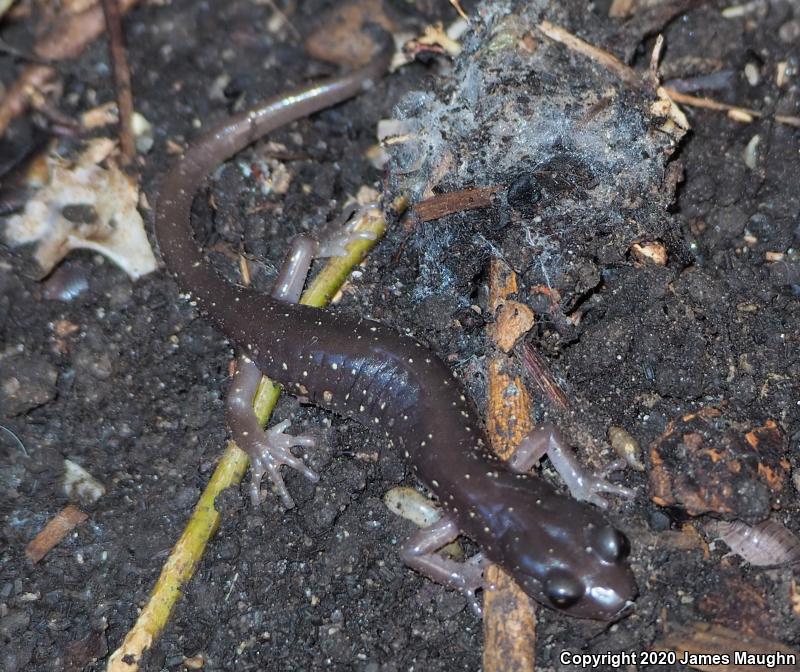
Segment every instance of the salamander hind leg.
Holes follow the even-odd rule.
[[[227,417],[232,436],[237,445],[249,455],[252,469],[251,499],[255,507],[262,500],[261,485],[264,476],[268,475],[286,508],[292,508],[294,503],[285,485],[281,472],[281,466],[288,466],[298,471],[315,483],[320,477],[290,450],[294,447],[311,447],[315,445],[313,437],[305,435],[293,436],[285,433],[290,421],[285,420],[266,430],[261,426],[254,412],[253,403],[262,375],[255,363],[243,355],[237,358],[237,370],[232,380],[227,399]],[[318,243],[308,236],[298,236],[292,241],[290,248],[275,280],[271,294],[274,298],[295,304],[299,299],[311,264],[317,252]]]
[[[629,499],[635,496],[635,491],[626,487],[609,482],[605,479],[612,473],[625,467],[623,462],[617,461],[611,463],[598,474],[591,474],[580,464],[561,433],[555,426],[548,424],[536,428],[527,435],[508,462],[510,468],[520,473],[526,472],[533,468],[545,454],[564,481],[573,497],[582,501],[588,501],[603,509],[607,509],[609,505],[603,494],[609,494]]]
[[[482,613],[482,609],[475,592],[483,587],[483,572],[486,562],[483,554],[478,554],[461,563],[444,557],[436,552],[457,538],[460,532],[452,516],[446,514],[441,519],[427,527],[421,529],[411,536],[401,549],[400,554],[405,564],[436,582],[460,591],[464,596],[473,612],[480,617]]]
[[[311,447],[315,445],[314,437],[306,435],[294,436],[284,433],[290,422],[285,420],[266,430],[260,425],[253,409],[253,401],[262,376],[257,366],[245,356],[237,358],[237,371],[232,380],[227,399],[227,418],[232,437],[239,447],[247,453],[250,458],[252,471],[251,490],[251,500],[255,506],[262,500],[261,483],[264,476],[268,475],[286,508],[292,508],[294,503],[285,485],[280,468],[285,465],[298,471],[314,483],[320,478],[302,459],[291,452],[292,447]]]
[[[237,371],[232,381],[227,400],[228,424],[234,440],[249,455],[253,472],[251,484],[251,498],[255,506],[262,500],[260,483],[265,475],[269,476],[285,507],[290,508],[295,506],[281,475],[281,466],[288,466],[298,471],[314,483],[320,478],[304,461],[291,452],[292,447],[312,447],[316,442],[308,435],[294,436],[285,433],[290,421],[284,421],[267,430],[262,428],[255,415],[252,405],[262,374],[255,364],[248,357],[240,356],[237,361]],[[317,258],[344,254],[349,243],[355,240],[375,237],[371,232],[359,232],[346,222],[354,214],[352,210],[342,216],[341,221],[337,222],[333,235],[321,243],[307,235],[298,236],[293,241],[275,281],[271,294],[276,299],[291,303],[299,302],[312,261]]]

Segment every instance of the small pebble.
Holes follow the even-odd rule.
[[[757,86],[760,81],[760,73],[758,67],[755,63],[750,62],[745,65],[744,71],[745,77],[751,86]]]
[[[658,532],[667,531],[670,527],[670,518],[662,512],[658,510],[654,510],[649,513],[648,522],[650,527],[653,531]]]

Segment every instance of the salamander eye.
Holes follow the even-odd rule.
[[[581,581],[563,571],[555,570],[548,574],[544,587],[544,592],[546,596],[555,607],[563,609],[571,606],[578,602],[584,594],[584,587]]]
[[[626,536],[618,530],[610,526],[606,526],[596,531],[593,540],[594,545],[599,556],[604,560],[610,563],[614,563],[619,562],[628,556],[630,549],[630,545]]]

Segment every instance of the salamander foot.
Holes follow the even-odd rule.
[[[459,534],[459,530],[452,516],[446,514],[438,521],[427,527],[421,529],[411,536],[401,549],[400,554],[405,564],[436,582],[459,591],[465,598],[470,608],[478,617],[482,617],[482,607],[476,595],[477,590],[483,588],[483,571],[488,562],[481,552],[461,563],[439,555],[437,551],[457,538]]]
[[[251,491],[251,501],[257,505],[263,498],[260,487],[264,475],[268,475],[286,508],[291,508],[295,505],[286,487],[280,471],[281,466],[287,466],[301,473],[312,482],[318,482],[319,475],[291,452],[291,447],[312,447],[316,444],[314,438],[308,435],[293,436],[284,433],[290,424],[289,420],[285,420],[266,430],[252,442],[252,447],[246,450],[250,456],[252,470]]]
[[[298,457],[291,452],[292,447],[313,447],[316,439],[308,435],[293,436],[284,433],[291,422],[285,420],[266,430],[259,425],[252,404],[262,375],[254,363],[241,355],[237,360],[237,371],[232,380],[227,399],[227,417],[232,436],[237,445],[249,455],[252,469],[251,500],[255,506],[262,502],[261,483],[264,476],[268,475],[286,508],[292,508],[294,503],[285,485],[280,468],[285,465],[298,471],[313,482],[319,481],[319,476]]]
[[[615,461],[608,465],[598,474],[593,474],[580,464],[559,430],[549,423],[532,430],[522,442],[508,462],[510,468],[519,473],[524,473],[532,469],[545,454],[564,481],[573,497],[579,500],[589,502],[603,509],[608,509],[609,503],[602,494],[615,495],[627,499],[635,497],[635,490],[609,482],[605,479],[611,474],[626,467],[622,461]]]

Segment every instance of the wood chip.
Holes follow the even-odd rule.
[[[484,635],[485,645],[483,659],[484,672],[528,672],[534,669],[536,623],[535,612],[530,599],[514,581],[496,565],[492,565],[485,571],[484,608],[487,617],[484,624]]]
[[[503,303],[495,315],[495,323],[491,325],[492,337],[500,348],[507,353],[513,348],[516,342],[530,330],[534,323],[534,313],[528,306],[516,301],[510,300]]]
[[[535,669],[536,619],[535,603],[516,584],[511,577],[494,565],[485,571],[486,583],[492,586],[484,590],[484,639],[483,672],[520,672]],[[529,411],[532,401],[521,379],[506,372],[507,357],[499,355],[490,360],[488,368],[488,396],[487,429],[494,452],[506,459],[533,427]],[[516,275],[501,260],[495,259],[491,263],[489,289],[489,306],[494,312],[506,302],[509,295],[517,291]]]
[[[498,185],[488,187],[472,188],[439,194],[418,203],[413,208],[410,215],[415,223],[435,220],[447,215],[468,210],[488,207],[492,205],[492,195],[499,189]]]
[[[493,341],[505,352],[509,352],[519,338],[525,334],[533,326],[534,318],[534,313],[527,305],[506,298],[517,292],[518,286],[515,273],[502,261],[494,260],[490,270],[490,287],[489,308],[496,321],[489,328],[489,334]]]
[[[88,515],[73,505],[68,505],[51,519],[44,528],[27,546],[25,552],[28,557],[35,563],[39,562],[47,553],[64,539],[71,530],[87,519]]]
[[[661,243],[657,241],[648,242],[634,243],[630,246],[632,252],[639,262],[643,263],[648,262],[661,266],[665,266],[667,262],[668,258],[666,247]]]

